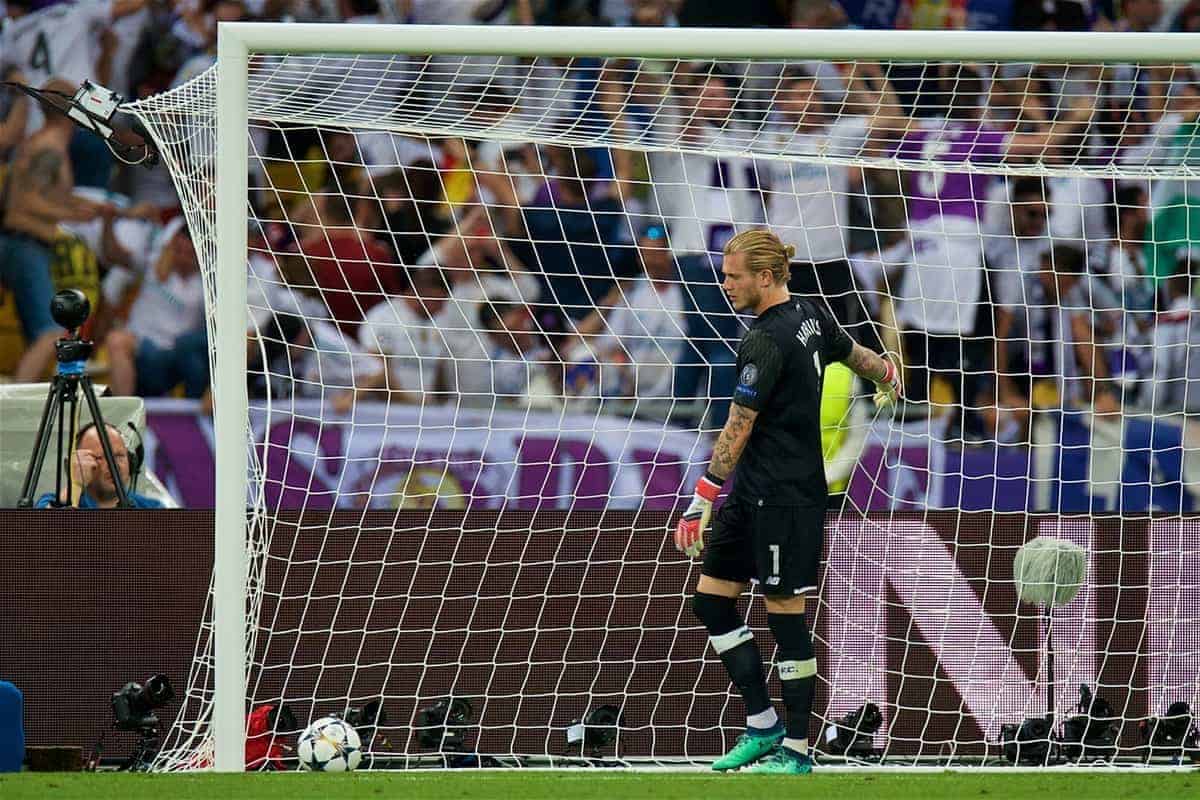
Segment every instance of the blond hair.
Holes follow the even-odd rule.
[[[744,254],[747,269],[753,273],[765,270],[770,271],[775,285],[786,284],[790,276],[790,262],[795,254],[795,248],[791,245],[784,245],[778,237],[767,228],[742,231],[730,239],[726,244],[723,251],[726,256],[738,253]]]

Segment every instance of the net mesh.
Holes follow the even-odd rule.
[[[832,753],[831,722],[870,702],[883,712],[865,757],[946,763],[998,755],[1001,726],[1056,709],[1061,723],[1087,683],[1115,709],[1119,755],[1137,755],[1138,725],[1179,699],[1195,704],[1200,686],[1200,553],[1194,533],[1200,326],[1194,298],[1193,151],[1200,97],[1190,65],[602,60],[428,56],[252,55],[249,80],[248,315],[251,475],[250,704],[286,702],[303,723],[381,698],[387,717],[369,741],[369,767],[620,760],[704,762],[726,749],[743,725],[741,705],[686,603],[699,569],[668,546],[664,530],[704,467],[736,382],[736,345],[745,325],[721,292],[720,249],[737,230],[767,225],[796,250],[792,290],[819,296],[855,340],[902,362],[908,400],[895,413],[874,408],[869,387],[836,365],[826,370],[821,413],[831,508],[813,626],[820,666],[813,737]],[[153,135],[176,182],[204,269],[211,319],[215,262],[215,72],[129,107]],[[1010,565],[1018,546],[1037,534],[1069,539],[1088,551],[1088,575],[1081,593],[1049,620],[1017,598]],[[211,625],[203,624],[186,701],[159,765],[190,769],[208,763],[212,685]],[[620,735],[599,724],[580,745],[565,732],[601,705],[620,710]],[[772,642],[757,598],[746,613],[762,644]],[[466,720],[446,722],[444,699],[466,700]]]

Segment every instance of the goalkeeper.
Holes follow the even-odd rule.
[[[732,238],[724,248],[723,287],[735,309],[757,316],[738,347],[738,378],[731,413],[715,445],[711,461],[674,533],[676,547],[692,556],[705,555],[692,607],[746,704],[747,730],[732,750],[713,764],[714,770],[732,770],[754,763],[755,772],[803,774],[812,771],[807,738],[817,667],[805,609],[805,592],[815,589],[822,544],[827,491],[822,454],[820,419],[821,385],[826,366],[838,361],[877,385],[876,403],[894,403],[903,391],[894,363],[853,342],[821,304],[790,296],[787,288],[792,250],[767,230],[748,230]],[[752,633],[737,610],[737,600],[753,580],[762,586],[771,629],[778,646],[778,668],[787,718],[786,729],[769,701],[763,662]],[[719,511],[705,549],[704,530],[721,486],[737,471],[729,496]]]

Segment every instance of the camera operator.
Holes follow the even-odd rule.
[[[117,508],[119,500],[115,484],[104,455],[98,428],[93,422],[82,428],[77,435],[75,449],[70,458],[72,493],[70,498],[60,497],[62,503],[81,509]],[[131,474],[141,465],[133,465],[136,469],[131,469],[130,454],[123,438],[114,425],[105,424],[111,449],[131,508],[163,508],[159,501],[132,491],[130,481]],[[35,506],[40,509],[53,507],[54,493],[48,492],[39,497]]]

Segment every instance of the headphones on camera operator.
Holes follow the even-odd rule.
[[[127,461],[129,468],[129,479],[126,488],[127,493],[135,492],[145,458],[145,448],[143,438],[134,422],[130,421],[124,425],[128,432],[120,427],[111,423],[104,423],[106,428],[112,429],[120,436],[126,447]],[[65,467],[70,469],[70,459],[79,448],[85,434],[98,426],[94,420],[87,423],[77,431],[71,456],[68,456]]]

